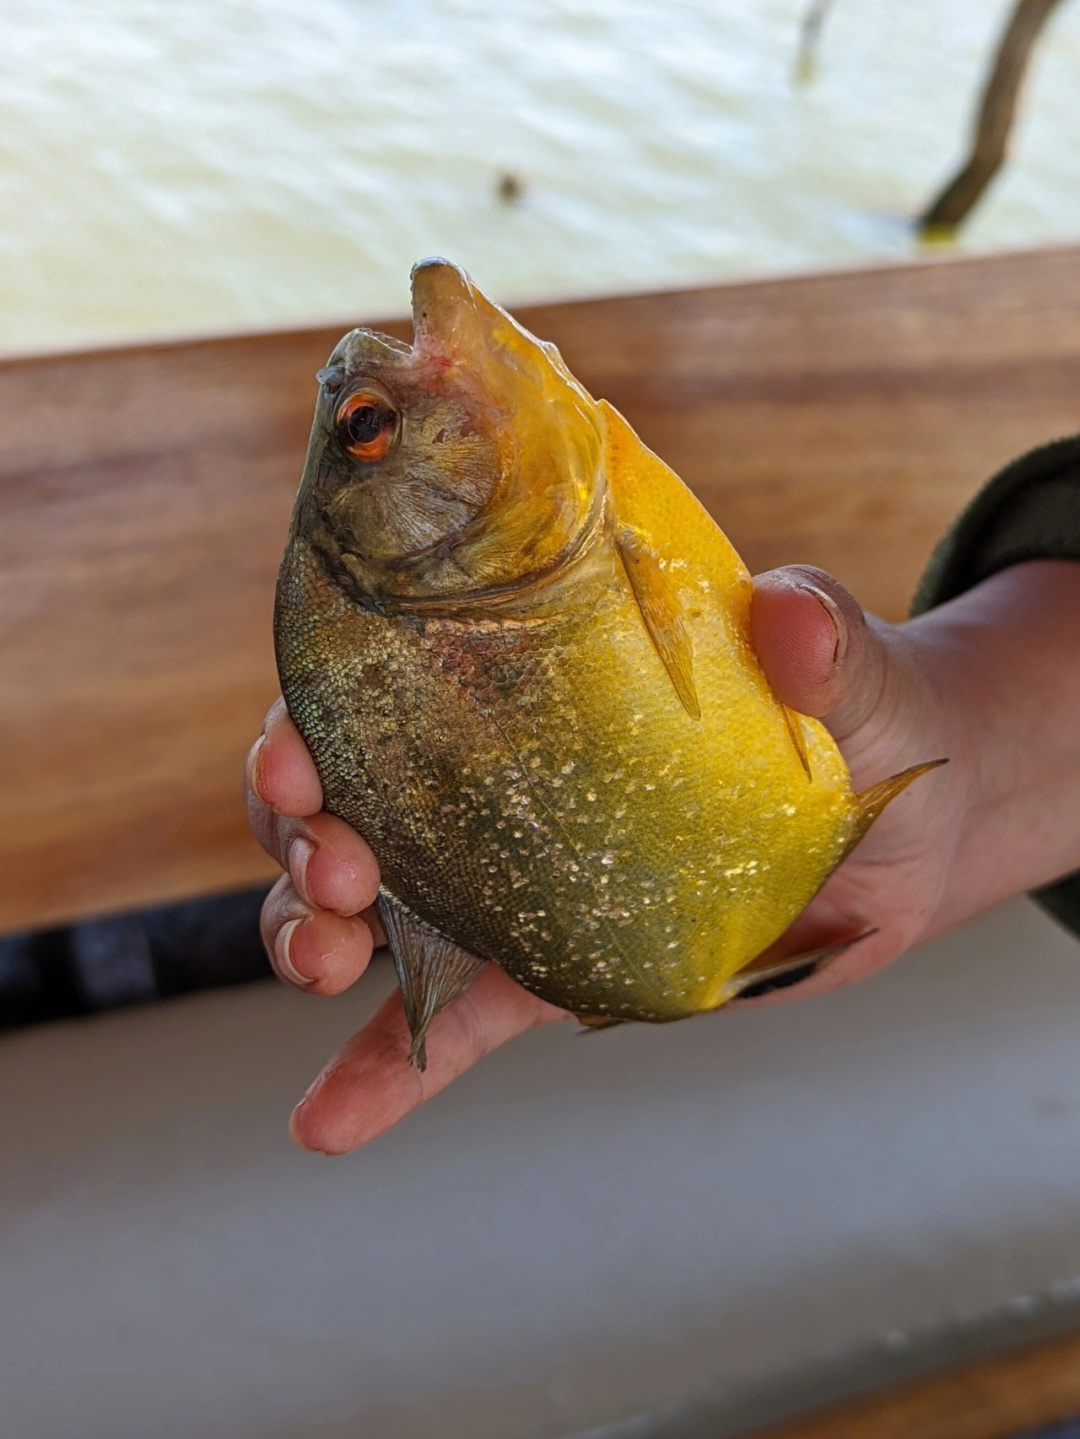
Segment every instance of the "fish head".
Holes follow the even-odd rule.
[[[557,570],[595,527],[602,507],[601,434],[596,404],[568,371],[554,346],[538,340],[478,291],[461,269],[443,260],[427,260],[413,269],[413,344],[407,345],[365,329],[354,330],[339,342],[319,376],[320,394],[294,522],[338,584],[360,602],[376,605],[511,592]]]

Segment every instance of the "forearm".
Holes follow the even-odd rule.
[[[949,721],[955,782],[961,786],[963,823],[956,842],[943,904],[931,928],[938,932],[999,902],[1080,869],[1080,562],[1042,559],[1006,568],[956,599],[909,622],[904,630],[930,675]]]

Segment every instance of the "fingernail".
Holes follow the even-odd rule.
[[[295,887],[303,900],[309,904],[313,903],[307,886],[307,869],[315,850],[315,844],[307,837],[299,836],[290,841],[287,852],[287,866]]]
[[[275,957],[279,974],[292,983],[301,987],[308,987],[313,981],[299,972],[293,963],[291,957],[291,945],[296,929],[304,922],[304,918],[296,918],[287,922],[278,932],[274,942]]]
[[[829,618],[834,632],[834,648],[832,662],[834,666],[842,659],[847,640],[847,631],[839,608],[831,596],[809,581],[800,581],[797,587],[813,597]]]
[[[259,784],[259,765],[262,751],[265,744],[266,736],[264,732],[257,739],[249,752],[247,767],[247,777],[249,786],[253,793],[266,804],[265,797],[262,793]]]
[[[310,1154],[315,1154],[331,1157],[344,1152],[339,1148],[319,1138],[317,1127],[314,1134],[306,1133],[305,1097],[294,1109],[289,1122],[289,1133],[293,1141]]]

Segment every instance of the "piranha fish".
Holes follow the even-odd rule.
[[[392,949],[419,1065],[429,1021],[489,963],[587,1023],[673,1020],[720,1006],[762,973],[745,969],[797,916],[891,798],[928,765],[907,771],[856,795],[842,757],[822,724],[787,710],[772,693],[749,642],[750,576],[730,543],[694,496],[606,401],[595,401],[570,374],[555,347],[530,335],[449,262],[429,259],[413,269],[413,345],[358,328],[340,340],[323,371],[310,444],[276,592],[275,639],[283,695],[320,773],[327,807],[365,836],[381,867],[378,911]]]

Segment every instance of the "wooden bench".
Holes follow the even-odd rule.
[[[270,634],[274,579],[310,425],[315,372],[348,322],[331,328],[17,360],[0,364],[0,497],[0,644],[4,674],[0,932],[227,889],[269,877],[269,865],[249,838],[239,798],[242,760],[276,687]],[[754,570],[794,560],[822,565],[839,575],[870,609],[900,618],[934,541],[987,475],[1027,447],[1080,427],[1080,250],[1063,250],[537,307],[519,313],[539,335],[555,340],[588,389],[620,406],[645,438],[699,492]]]
[[[1041,1439],[1032,1432],[1037,1425],[1044,1439],[1053,1439],[1045,1429],[1080,1415],[1080,1338],[1057,1338],[1021,1353],[1008,1353],[972,1362],[886,1393],[873,1395],[791,1421],[754,1430],[746,1439]]]

